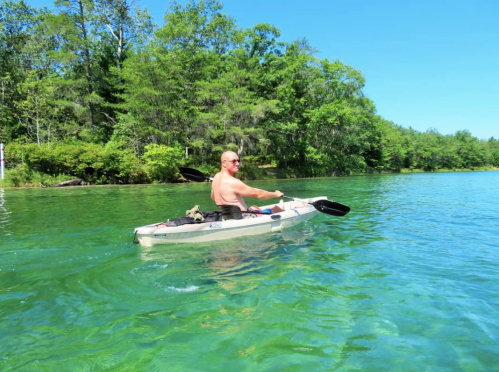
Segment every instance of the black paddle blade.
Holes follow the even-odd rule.
[[[317,210],[323,213],[336,216],[344,216],[350,211],[350,207],[344,205],[333,201],[325,200],[318,200],[318,201],[310,203],[309,204],[313,205]]]
[[[190,168],[184,167],[179,167],[179,170],[183,177],[184,177],[189,180],[197,182],[211,181],[211,178],[205,175],[205,174],[198,170]]]

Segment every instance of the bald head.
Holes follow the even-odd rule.
[[[223,162],[224,160],[229,161],[234,160],[232,159],[237,159],[238,157],[236,153],[232,151],[227,151],[223,153],[221,157],[221,161]]]
[[[231,151],[227,151],[222,154],[221,159],[222,170],[224,170],[228,171],[231,175],[239,170],[239,165],[240,167],[239,160],[240,160],[238,156],[235,152]]]

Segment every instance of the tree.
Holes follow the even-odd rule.
[[[59,44],[52,54],[53,58],[59,63],[58,73],[63,80],[59,80],[60,88],[64,89],[67,102],[74,102],[73,109],[77,118],[82,120],[81,124],[87,127],[90,132],[95,131],[99,119],[97,115],[98,107],[103,101],[96,92],[95,86],[99,82],[96,78],[98,67],[95,63],[94,53],[96,41],[92,23],[95,17],[95,5],[93,0],[57,0],[55,3],[60,13],[50,15],[46,20],[47,31],[58,40]]]
[[[334,173],[345,174],[354,171],[363,171],[367,167],[366,158],[373,149],[371,145],[380,135],[377,128],[374,114],[375,110],[374,104],[368,99],[364,97],[362,91],[364,80],[360,72],[338,61],[332,63],[327,60],[318,62],[317,68],[320,73],[313,86],[313,106],[306,111],[309,121],[307,133],[310,139],[312,146],[328,156],[329,162],[329,169]]]
[[[203,150],[207,142],[205,129],[210,129],[211,122],[208,115],[201,115],[209,110],[210,104],[206,99],[210,82],[218,78],[223,71],[222,63],[230,42],[233,25],[233,19],[219,13],[220,5],[216,0],[196,3],[188,3],[184,8],[174,2],[171,9],[165,16],[165,25],[157,31],[152,42],[139,48],[136,53],[125,62],[121,75],[126,84],[125,91],[121,96],[124,100],[123,108],[133,117],[133,121],[139,129],[138,133],[142,144],[149,142],[171,145],[175,142],[181,143],[188,154],[188,148],[193,146]]]
[[[456,132],[455,136],[458,143],[457,153],[461,159],[462,165],[466,168],[472,169],[476,167],[483,166],[485,162],[485,150],[480,144],[477,138],[472,136],[470,132],[466,130]]]
[[[26,45],[30,43],[34,36],[36,26],[41,23],[42,17],[46,14],[46,10],[39,11],[31,7],[22,0],[18,1],[13,1],[3,0],[0,4],[0,127],[2,130],[3,141],[8,142],[12,139],[25,134],[18,122],[19,112],[15,102],[24,98],[23,93],[17,88],[25,79],[28,72],[33,68],[30,54],[24,53]]]
[[[487,156],[487,162],[495,167],[499,167],[499,140],[494,139],[494,137],[491,137],[485,144],[485,148]]]
[[[271,154],[279,160],[281,167],[298,166],[306,162],[306,154],[309,148],[306,135],[308,119],[306,115],[309,99],[313,100],[313,96],[309,95],[309,88],[319,71],[312,67],[312,50],[305,41],[295,41],[295,42],[281,46],[285,48],[283,53],[272,43],[265,43],[271,46],[271,50],[267,53],[262,75],[259,79],[263,82],[260,89],[269,98],[276,101],[276,111],[268,119],[265,124],[266,135],[272,145],[268,147]],[[274,34],[269,34],[274,39]]]

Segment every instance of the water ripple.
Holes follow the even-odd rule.
[[[278,233],[212,243],[141,247],[131,243],[132,228],[183,213],[193,203],[212,206],[208,184],[30,190],[0,190],[0,367],[1,371],[162,371],[166,370],[203,371],[239,370],[246,371],[292,370],[297,371],[363,370],[382,371],[493,371],[498,358],[499,310],[497,233],[499,217],[495,203],[499,173],[425,174],[253,182],[254,187],[291,190],[297,196],[324,195],[349,205],[353,210],[344,219],[321,214],[310,221]]]

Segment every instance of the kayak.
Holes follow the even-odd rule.
[[[208,242],[235,238],[279,231],[283,228],[293,226],[316,216],[319,212],[312,203],[322,200],[327,200],[327,197],[316,197],[314,198],[296,200],[278,204],[284,211],[272,214],[264,214],[252,216],[251,218],[238,220],[225,220],[213,222],[207,222],[174,226],[166,226],[166,223],[162,222],[139,227],[135,229],[135,237],[142,246],[151,246],[157,244],[185,243]],[[275,205],[261,206],[260,209],[270,208]]]

